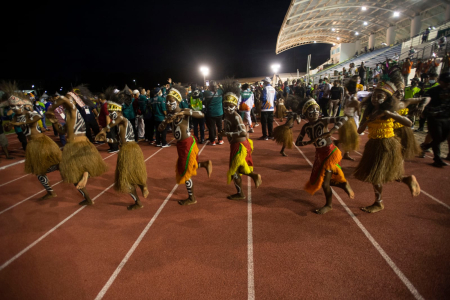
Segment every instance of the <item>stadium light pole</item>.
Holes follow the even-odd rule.
[[[204,80],[203,84],[205,89],[206,89],[206,76],[209,75],[209,69],[210,68],[204,66],[200,67],[200,72],[203,74]]]

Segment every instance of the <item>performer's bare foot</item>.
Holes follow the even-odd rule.
[[[349,156],[348,152],[345,153],[343,158],[348,160],[355,161],[355,159]]]
[[[177,202],[181,205],[189,205],[197,203],[197,202],[194,196],[190,196],[190,197],[184,200],[181,200]]]
[[[420,193],[420,186],[415,176],[413,175],[403,178],[403,182],[408,185],[409,188],[412,194],[412,196],[418,196]]]
[[[287,157],[287,153],[286,155],[284,151],[280,151],[280,154],[281,152],[282,156]]]
[[[141,188],[142,193],[144,198],[148,198],[147,197],[149,193],[148,188],[146,187],[142,187],[144,188]]]
[[[86,199],[82,201],[78,204],[81,205],[94,205],[94,202],[91,200]]]
[[[354,192],[351,187],[348,181],[344,183],[341,183],[337,186],[343,189],[347,194],[350,197],[348,198],[354,199]]]
[[[232,200],[242,200],[247,198],[243,195],[238,193],[236,194],[234,194],[226,197],[229,199]]]
[[[55,192],[53,191],[51,192],[47,192],[47,194],[37,200],[45,200],[56,197],[57,196]]]
[[[327,205],[325,205],[325,206],[319,209],[316,209],[315,212],[316,213],[320,215],[324,214],[330,211],[331,209],[332,211],[332,207]]]
[[[130,210],[134,210],[143,208],[144,206],[137,202],[135,204],[127,206],[127,209]]]
[[[85,175],[84,173],[82,178],[78,183],[76,187],[77,189],[81,189],[85,188],[87,183],[88,177],[87,172]]]
[[[381,201],[377,201],[373,204],[370,206],[364,207],[360,209],[363,211],[369,213],[375,213],[380,211],[384,209],[384,204],[383,206],[382,199]]]
[[[258,188],[261,184],[262,182],[261,175],[253,173],[254,174],[249,175],[253,180],[255,184],[256,188]]]

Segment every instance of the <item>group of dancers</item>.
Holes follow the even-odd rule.
[[[416,112],[421,112],[430,98],[424,98],[403,100],[404,85],[400,70],[397,66],[386,66],[386,75],[369,97],[360,103],[356,98],[356,78],[352,78],[345,86],[348,94],[343,117],[321,117],[319,104],[313,98],[299,99],[295,106],[289,103],[286,122],[275,129],[273,134],[276,142],[282,145],[281,155],[287,156],[284,149],[313,144],[316,150],[315,159],[310,178],[303,189],[313,195],[322,187],[326,200],[325,205],[314,212],[324,214],[332,209],[332,186],[342,188],[352,199],[355,195],[340,166],[342,158],[353,160],[348,153],[359,148],[359,136],[368,126],[369,140],[353,176],[358,180],[371,183],[375,193],[375,203],[361,209],[366,212],[373,213],[384,209],[382,190],[384,184],[393,181],[403,182],[408,186],[413,196],[419,195],[420,187],[414,175],[404,176],[404,160],[417,155],[420,149],[410,128],[412,123],[406,116],[409,104],[418,104]],[[97,149],[86,137],[86,126],[78,108],[86,106],[84,102],[92,96],[85,86],[75,88],[63,96],[59,96],[45,114],[61,134],[67,134],[67,143],[62,151],[57,144],[40,130],[38,122],[43,116],[34,111],[30,101],[14,84],[4,82],[1,89],[7,93],[10,108],[14,111],[13,119],[7,126],[21,126],[29,140],[26,150],[25,171],[36,176],[48,193],[40,199],[57,197],[48,180],[47,173],[59,170],[63,181],[74,185],[84,198],[79,205],[94,205],[93,201],[86,188],[88,178],[100,176],[108,169]],[[111,122],[96,136],[96,140],[121,144],[115,172],[114,187],[117,192],[129,194],[135,202],[128,206],[128,211],[144,207],[137,193],[138,187],[144,199],[149,195],[146,166],[141,148],[135,141],[132,123],[122,115],[122,104],[131,102],[132,92],[127,88],[121,91],[111,87],[105,91]],[[212,171],[212,160],[198,161],[199,150],[196,139],[191,135],[189,123],[191,118],[204,118],[204,113],[187,108],[180,108],[180,104],[187,94],[186,89],[179,85],[172,85],[167,96],[167,115],[158,128],[160,132],[170,125],[177,141],[176,182],[186,186],[188,198],[177,202],[181,205],[189,205],[197,203],[192,178],[199,168],[204,168],[210,178]],[[241,175],[249,175],[258,189],[262,182],[261,175],[254,172],[252,155],[253,143],[249,137],[247,128],[239,113],[241,90],[238,82],[232,79],[222,81],[224,120],[224,128],[218,135],[227,138],[230,144],[229,168],[226,181],[234,183],[236,190],[228,199],[235,200],[245,199]],[[307,120],[295,142],[291,132],[296,120],[299,125],[302,117]],[[58,106],[64,109],[65,126],[61,126],[55,116]],[[107,133],[116,125],[119,133],[117,138],[111,138]],[[331,141],[331,135],[339,131],[339,140]],[[360,125],[357,115],[365,108]],[[309,141],[303,141],[307,134]]]

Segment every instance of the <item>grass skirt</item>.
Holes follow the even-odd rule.
[[[177,142],[177,146],[178,158],[176,165],[176,182],[179,184],[183,184],[193,176],[197,176],[198,162],[198,154],[199,150],[196,141],[192,136],[188,138]]]
[[[356,179],[374,184],[382,184],[401,179],[404,172],[403,161],[401,145],[397,137],[391,137],[393,138],[371,139],[366,143],[363,155],[355,171],[354,175]]]
[[[347,121],[339,128],[339,145],[343,152],[355,151],[359,149],[359,135],[357,132],[356,124],[354,119],[353,117],[349,117]]]
[[[115,182],[114,189],[119,192],[124,193],[130,193],[130,187],[137,186],[146,186],[147,176],[146,168],[142,151],[138,144],[134,142],[128,142],[121,146],[119,154],[118,153],[117,164],[115,174]]]
[[[245,141],[240,143],[234,143],[230,144],[230,152],[229,169],[227,173],[227,183],[229,184],[232,180],[232,176],[236,173],[240,175],[239,169],[242,167],[244,168],[244,174],[249,174],[253,172],[253,163],[251,154],[253,151],[253,141],[249,139]]]
[[[107,169],[107,167],[96,147],[84,136],[74,138],[76,139],[72,142],[68,142],[65,146],[62,153],[62,159],[60,165],[60,172],[64,182],[76,184],[81,180],[84,172],[88,172],[90,177],[96,177],[102,175]]]
[[[286,148],[291,149],[292,149],[293,143],[292,129],[285,125],[281,125],[276,127],[273,132],[274,139],[277,144],[281,145]]]
[[[286,109],[285,105],[277,105],[276,116],[276,118],[284,118],[285,112],[286,114]]]
[[[312,195],[319,190],[322,186],[324,179],[326,170],[330,170],[332,172],[331,181],[337,183],[341,183],[346,182],[345,176],[339,164],[342,159],[342,155],[340,150],[334,145],[330,145],[320,148],[316,148],[315,159],[310,179],[305,185],[304,190]]]
[[[394,129],[394,133],[400,140],[402,148],[402,153],[404,160],[411,159],[417,156],[421,153],[421,149],[417,141],[411,128],[403,126],[403,127],[398,128]]]
[[[54,141],[44,134],[42,134],[37,137],[32,137],[28,143],[26,148],[25,171],[26,173],[30,173],[36,175],[45,175],[50,167],[54,165],[58,165],[61,161],[62,155],[61,151],[58,146]]]

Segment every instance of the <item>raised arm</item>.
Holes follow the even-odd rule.
[[[178,116],[182,115],[187,116],[192,116],[194,118],[203,118],[205,117],[203,113],[200,111],[195,111],[191,109],[187,108],[186,108],[181,111],[182,112],[175,114]]]
[[[386,111],[385,110],[384,115],[390,118],[394,119],[394,121],[408,127],[410,127],[412,126],[412,122],[409,118],[402,116],[401,116],[396,112]]]

